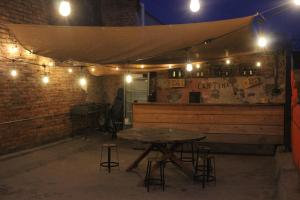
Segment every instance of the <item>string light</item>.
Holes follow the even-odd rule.
[[[13,78],[17,77],[18,73],[16,69],[12,69],[10,72],[10,74]]]
[[[48,84],[50,81],[50,79],[48,75],[46,74],[42,77],[42,81],[44,84]]]
[[[256,62],[256,67],[261,67],[262,65],[260,61]]]
[[[115,70],[118,71],[119,71],[119,67],[116,67]]]
[[[83,87],[83,86],[87,85],[87,81],[85,77],[81,77],[79,80],[79,84]]]
[[[71,7],[70,2],[69,2],[65,0],[64,0],[60,2],[59,8],[59,12],[62,16],[66,17],[70,15],[71,13]]]
[[[42,78],[42,82],[45,84],[48,84],[50,81],[50,79],[47,72],[46,71],[46,65],[43,65],[44,70],[44,74]]]
[[[231,60],[230,59],[226,59],[225,63],[228,65],[232,64],[231,63]]]
[[[95,68],[94,67],[90,69],[92,70],[90,71],[95,72]]]
[[[191,72],[193,69],[193,65],[190,63],[189,62],[186,66],[186,70],[189,72]]]
[[[71,68],[69,68],[68,71],[70,74],[73,73],[73,69]]]
[[[27,58],[33,58],[36,56],[34,55],[32,50],[25,50],[24,52],[24,56]]]
[[[127,84],[128,82],[128,84],[132,82],[133,80],[132,76],[129,74],[127,74],[125,78],[126,82]]]
[[[196,66],[197,69],[200,69],[201,67],[200,63],[199,65],[198,63]]]
[[[190,10],[193,12],[198,12],[199,11],[201,6],[200,5],[200,1],[198,0],[191,0],[190,3]]]
[[[143,69],[144,69],[144,65],[141,65],[140,68]]]
[[[79,84],[82,88],[83,87],[87,85],[87,81],[84,75],[83,74],[83,67],[81,67],[81,78],[79,80]]]
[[[168,67],[170,70],[172,67],[171,63]]]
[[[268,44],[269,41],[268,40],[265,36],[262,36],[258,37],[257,41],[257,45],[261,48],[266,48]]]
[[[8,45],[8,50],[9,54],[14,55],[16,55],[19,51],[19,47],[16,45],[10,45],[9,47]]]
[[[16,78],[18,74],[18,72],[15,67],[15,59],[12,59],[12,65],[14,66],[10,71],[10,75],[14,78]]]
[[[294,0],[294,4],[297,6],[300,6],[300,0]]]
[[[48,65],[49,67],[53,67],[55,65],[54,61],[49,61]]]

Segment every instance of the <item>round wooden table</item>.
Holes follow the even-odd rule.
[[[149,144],[149,147],[135,160],[131,163],[127,169],[127,171],[130,171],[138,166],[138,165],[149,153],[155,149],[161,151],[162,155],[161,159],[170,161],[182,170],[186,174],[193,177],[193,168],[185,163],[174,154],[178,146],[183,144],[202,140],[206,138],[205,134],[199,133],[186,131],[173,129],[155,128],[132,128],[128,129],[119,132],[118,137],[122,139],[141,142]],[[158,167],[155,164],[153,167],[154,168]]]

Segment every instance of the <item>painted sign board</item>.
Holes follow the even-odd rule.
[[[169,87],[172,88],[184,88],[185,86],[185,79],[169,79]]]

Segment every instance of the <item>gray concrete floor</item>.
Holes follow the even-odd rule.
[[[129,200],[152,199],[170,199],[174,200],[181,199],[248,200],[264,200],[273,199],[276,192],[276,182],[274,177],[275,169],[275,161],[273,157],[257,156],[227,155],[216,155],[217,169],[217,186],[212,184],[208,186],[203,190],[200,184],[196,184],[177,170],[173,165],[169,164],[166,169],[166,189],[164,193],[157,187],[153,187],[149,194],[144,187],[140,184],[145,175],[145,162],[133,172],[126,172],[125,169],[128,164],[142,152],[132,149],[133,144],[125,141],[116,141],[119,145],[120,161],[121,165],[120,170],[114,169],[110,175],[105,170],[99,171],[98,163],[99,161],[99,148],[101,143],[106,142],[108,137],[91,136],[87,141],[79,138],[48,148],[38,150],[26,155],[0,161],[0,200],[45,200],[49,199],[62,200],[68,199],[79,200],[87,199],[88,200],[101,199],[105,200],[116,199]]]

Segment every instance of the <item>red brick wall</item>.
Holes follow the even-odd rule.
[[[13,44],[13,39],[8,33],[3,24],[7,22],[14,23],[48,24],[48,20],[46,0],[28,0],[24,1],[18,0],[1,0],[0,3],[0,95],[0,154],[2,154],[34,146],[68,136],[71,132],[72,126],[69,115],[70,107],[76,104],[84,103],[87,95],[78,85],[77,79],[79,74],[79,68],[71,75],[66,72],[66,69],[58,66],[52,67],[50,73],[50,84],[44,85],[41,81],[43,73],[43,68],[35,64],[40,62],[43,59],[39,57],[28,58],[23,55],[24,51],[20,48],[22,54],[15,57],[18,61],[14,64],[10,61],[3,58],[2,56],[11,58],[7,51],[8,45]],[[8,74],[13,65],[19,70],[19,76],[14,79]],[[25,64],[30,62],[34,64]]]
[[[138,0],[101,0],[101,8],[102,22],[104,26],[126,26],[137,25],[138,23],[137,14],[138,4]]]
[[[292,130],[292,144],[293,156],[295,164],[298,168],[300,171],[300,107],[298,97],[299,81],[298,79],[296,83],[296,78],[294,77],[300,77],[299,74],[300,70],[296,70],[292,72],[291,80],[292,84]]]

